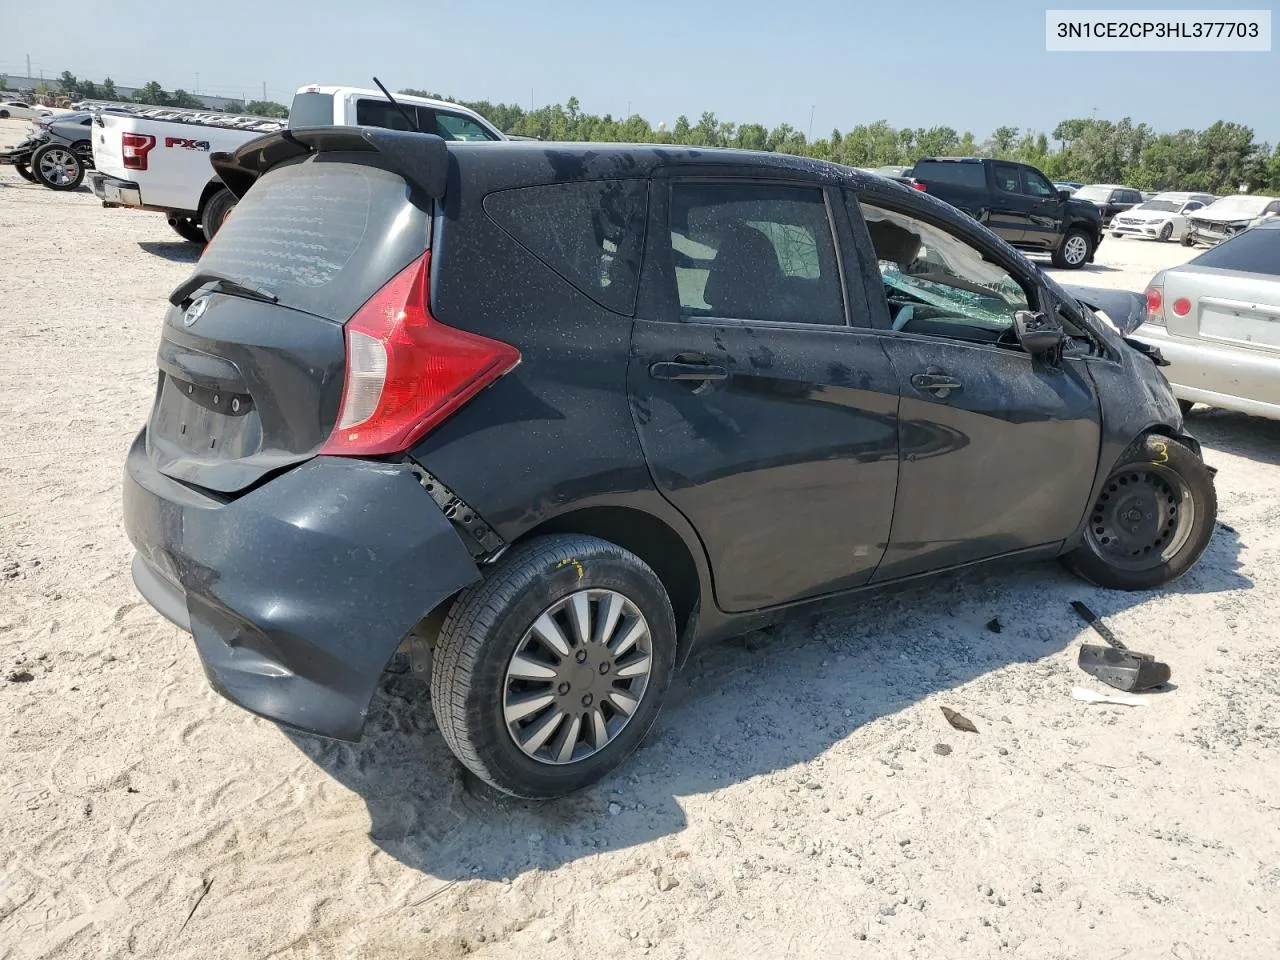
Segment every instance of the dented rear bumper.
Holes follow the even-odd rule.
[[[213,498],[161,474],[149,460],[141,433],[127,455],[123,500],[125,527],[137,551],[132,572],[139,591],[159,612],[192,633],[208,679],[218,692],[254,713],[301,730],[339,739],[358,740],[381,672],[403,638],[421,618],[460,589],[480,578],[477,566],[457,533],[407,465],[320,456],[233,500]]]

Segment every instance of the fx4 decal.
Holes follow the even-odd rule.
[[[171,137],[165,137],[165,148],[172,148],[176,147],[191,150],[198,150],[208,152],[210,149],[209,141]]]

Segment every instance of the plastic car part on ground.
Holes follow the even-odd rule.
[[[1080,617],[1107,641],[1107,646],[1088,644],[1081,645],[1077,666],[1108,685],[1127,692],[1150,690],[1167,683],[1171,676],[1171,668],[1166,664],[1155,660],[1153,655],[1130,651],[1086,604],[1073,600],[1072,606]]]

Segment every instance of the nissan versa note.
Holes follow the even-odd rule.
[[[1091,583],[1122,589],[1152,589],[1188,571],[1208,545],[1217,511],[1213,482],[1151,350],[1132,345],[993,234],[939,200],[874,175],[783,155],[646,146],[456,143],[401,130],[332,127],[268,135],[214,161],[221,178],[242,200],[188,278],[172,293],[160,340],[154,408],[127,455],[124,508],[137,587],[156,609],[192,634],[212,686],[242,707],[291,727],[349,741],[359,738],[380,674],[404,641],[431,649],[431,701],[444,738],[463,764],[494,787],[523,797],[554,797],[596,780],[634,750],[655,720],[674,672],[696,642],[747,630],[804,603],[996,558],[1059,558]]]

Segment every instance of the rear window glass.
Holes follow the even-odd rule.
[[[329,94],[310,92],[296,94],[289,112],[288,125],[292,128],[301,128],[321,126],[332,126],[334,122],[333,96]]]
[[[347,320],[375,291],[429,246],[429,215],[410,201],[408,185],[397,175],[369,164],[342,161],[342,154],[326,154],[268,171],[238,204],[201,257],[200,268],[219,271],[235,279],[268,289],[285,305],[341,321]]]
[[[928,182],[935,182],[982,189],[986,186],[985,172],[982,164],[965,162],[935,162],[922,161],[915,165],[913,175],[916,179]]]
[[[1267,228],[1261,229],[1255,228],[1243,232],[1209,249],[1190,262],[1198,266],[1234,270],[1276,276],[1280,276],[1280,229]]]
[[[629,315],[634,312],[648,199],[647,180],[604,180],[571,182],[527,187],[492,193],[484,199],[484,209],[492,219],[546,265],[588,297],[608,309]]]

